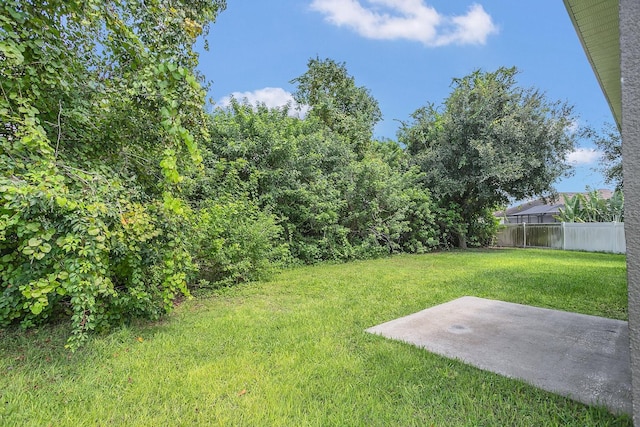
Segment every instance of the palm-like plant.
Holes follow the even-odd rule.
[[[581,205],[584,198],[581,194],[577,194],[571,197],[563,195],[564,203],[564,208],[559,208],[559,214],[554,217],[562,222],[585,222],[582,218],[582,209]]]
[[[582,219],[586,222],[610,222],[608,215],[607,201],[600,196],[597,190],[592,190],[588,192],[586,197],[581,195],[583,200]]]
[[[618,222],[624,222],[624,196],[621,190],[616,190],[611,197],[608,202],[609,206],[609,213],[611,221]]]
[[[601,197],[597,190],[589,190],[586,196],[582,194],[576,194],[570,198],[563,194],[564,204],[564,208],[559,208],[559,214],[554,217],[561,222],[577,222],[581,223],[588,222],[622,222],[624,219],[624,198],[623,194],[620,190],[616,190],[610,199],[605,199]]]

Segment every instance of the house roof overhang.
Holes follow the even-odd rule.
[[[552,205],[542,205],[536,206],[518,213],[511,214],[511,216],[525,216],[532,215],[559,214],[559,208],[564,207],[564,204],[556,204]]]
[[[621,88],[620,50],[619,19],[619,0],[564,0],[565,5],[579,38],[611,110],[619,130],[621,126],[622,103]]]

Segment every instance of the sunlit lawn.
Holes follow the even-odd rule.
[[[134,325],[91,340],[84,348],[72,354],[63,349],[66,329],[49,327],[30,332],[2,331],[0,337],[0,425],[5,426],[190,426],[195,425],[310,426],[631,426],[629,417],[615,417],[602,408],[589,407],[512,380],[452,361],[411,346],[365,333],[368,327],[466,295],[482,297],[622,319],[627,319],[625,256],[542,250],[486,250],[397,257],[339,265],[323,265],[283,271],[270,282],[247,284],[185,302],[160,323]]]

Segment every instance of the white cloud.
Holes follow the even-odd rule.
[[[580,128],[580,121],[577,119],[576,119],[572,121],[567,128],[568,133],[571,134],[575,134]]]
[[[292,94],[281,88],[268,87],[254,91],[240,92],[234,92],[229,95],[224,97],[218,101],[218,105],[224,108],[230,106],[232,97],[240,102],[245,102],[251,105],[256,106],[262,103],[269,108],[278,108],[290,105],[289,115],[296,117],[303,117],[308,110],[308,106],[302,106],[298,110],[298,105],[294,99]]]
[[[479,4],[474,4],[470,7],[465,15],[455,16],[448,16],[442,15],[422,0],[370,0],[364,5],[358,0],[313,0],[311,4],[312,9],[325,15],[327,20],[335,25],[348,27],[364,37],[374,39],[403,39],[421,42],[428,46],[442,46],[452,44],[485,44],[488,36],[499,31],[492,19]]]
[[[602,152],[592,148],[578,148],[567,155],[566,162],[572,165],[586,165],[594,163],[599,160],[602,155]]]

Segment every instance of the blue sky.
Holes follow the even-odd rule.
[[[212,83],[209,95],[219,105],[224,105],[231,95],[272,106],[281,105],[289,101],[294,87],[289,81],[304,73],[310,58],[329,58],[344,63],[358,85],[367,87],[380,104],[384,119],[375,129],[376,137],[396,139],[398,120],[407,120],[413,111],[428,103],[440,104],[449,95],[451,78],[464,76],[476,69],[492,71],[501,66],[516,66],[521,72],[518,78],[520,86],[539,88],[552,100],[567,101],[574,106],[581,125],[587,124],[599,129],[613,118],[562,2],[558,0],[516,1],[492,0],[469,1],[431,0],[286,0],[264,1],[228,0],[227,8],[212,26],[207,37],[210,47],[208,52],[200,48],[200,69]],[[585,187],[607,188],[601,174],[593,170],[597,166],[598,153],[588,141],[581,141],[579,150],[570,156],[576,167],[574,176],[556,183],[558,191],[584,191]]]

